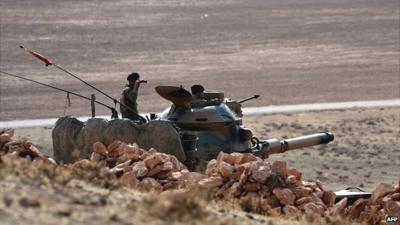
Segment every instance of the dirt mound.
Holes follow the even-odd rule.
[[[161,192],[170,189],[175,189],[183,187],[184,183],[184,178],[187,178],[191,174],[183,164],[174,156],[167,154],[158,152],[154,149],[146,150],[140,148],[135,144],[127,144],[119,141],[115,141],[107,147],[99,142],[94,143],[93,146],[94,151],[91,156],[91,161],[102,162],[109,168],[111,173],[115,174],[123,184],[141,190]],[[89,163],[86,161],[82,161],[82,160],[73,164]]]
[[[305,218],[309,221],[317,221],[321,223],[338,223],[342,220],[364,222],[369,224],[384,223],[387,215],[400,217],[400,183],[393,185],[379,184],[370,199],[360,199],[350,206],[345,198],[335,204],[335,193],[325,189],[319,181],[303,181],[301,172],[294,168],[289,168],[284,161],[267,162],[251,154],[245,153],[219,154],[218,158],[209,162],[205,174],[191,172],[173,156],[158,152],[154,149],[146,150],[140,148],[135,144],[128,144],[118,141],[106,146],[97,141],[93,146],[94,151],[89,160],[81,160],[73,164],[57,165],[53,160],[46,157],[28,141],[12,141],[13,130],[1,130],[0,135],[0,153],[3,170],[12,172],[13,168],[30,168],[29,164],[33,164],[36,172],[27,169],[23,172],[29,179],[33,179],[39,182],[46,182],[50,179],[53,186],[61,186],[69,184],[73,180],[82,180],[110,190],[124,186],[145,192],[155,192],[159,193],[169,190],[189,190],[196,193],[207,192],[210,197],[218,202],[231,202],[236,203],[245,211],[264,215],[283,216],[300,220]],[[176,199],[182,205],[202,207],[196,203],[178,198],[172,197],[173,201],[167,198],[163,203],[158,202],[155,204],[159,210],[153,214],[170,214],[173,218],[182,216],[186,212],[175,208]],[[35,201],[27,199],[20,201],[24,205],[36,205]],[[17,158],[25,158],[21,163]]]

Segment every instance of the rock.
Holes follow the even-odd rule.
[[[355,201],[349,209],[348,213],[347,214],[349,218],[354,219],[358,218],[359,217],[361,212],[363,211],[368,202],[368,199],[359,199]]]
[[[234,182],[230,188],[228,188],[227,193],[229,197],[239,197],[241,193],[241,189],[240,184],[239,182],[235,182],[235,184]]]
[[[275,173],[272,173],[272,175],[268,177],[267,182],[266,180],[266,185],[271,189],[273,189],[277,187],[285,187],[288,185],[285,183],[285,179],[283,178],[279,175]]]
[[[24,207],[40,207],[40,203],[37,199],[33,198],[23,197],[19,200],[19,204]]]
[[[260,192],[258,192],[261,197],[267,198],[271,195],[271,191],[266,185],[262,185],[260,190],[258,191]]]
[[[148,169],[144,163],[143,161],[139,161],[135,163],[134,162],[132,169],[132,173],[133,171],[134,176],[138,178],[146,176],[149,170]]]
[[[321,191],[325,192],[325,190],[322,185],[322,183],[318,180],[315,182],[317,186]]]
[[[57,165],[57,162],[52,158],[49,157],[47,158],[49,162],[50,161],[52,164]]]
[[[117,151],[118,155],[122,155],[125,151],[128,145],[129,144],[124,143],[126,142],[121,142],[119,146],[117,147],[115,151]]]
[[[246,163],[241,165],[238,167],[242,167],[237,169],[243,171],[240,175],[239,179],[239,183],[242,185],[244,185],[247,181],[251,173],[251,165],[250,163]]]
[[[207,176],[203,174],[195,172],[189,172],[189,171],[185,169],[186,170],[181,170],[181,172],[185,178],[186,179],[181,179],[181,185],[188,188],[197,187],[199,183],[200,180],[207,178]],[[221,176],[220,178],[222,179]]]
[[[319,186],[315,183],[317,182],[307,181],[302,181],[303,186],[311,188],[312,190],[316,190],[318,187]]]
[[[324,192],[318,188],[317,188],[312,192],[312,196],[313,195],[319,198],[320,199],[322,199],[324,194]]]
[[[175,172],[176,171],[180,171],[188,169],[186,167],[186,166],[181,163],[176,157],[171,155],[169,158],[169,161],[173,163],[174,167]]]
[[[232,178],[233,176],[234,171],[235,173],[235,167],[230,164],[225,162],[226,161],[222,161],[218,163],[218,171],[222,176],[228,178]]]
[[[235,181],[231,181],[233,180],[229,181],[222,185],[223,186],[218,189],[220,190],[217,190],[216,195],[217,197],[221,197],[225,198],[229,196],[229,192],[228,189],[233,185],[231,184],[235,183]]]
[[[247,194],[240,198],[240,202],[239,203],[242,208],[249,212],[249,211],[260,210],[260,209],[263,205],[262,203],[262,199],[254,192],[248,192]]]
[[[243,164],[249,162],[257,161],[261,160],[261,159],[250,153],[242,153],[242,156],[241,157],[237,157],[237,160],[239,160],[234,162],[237,164]]]
[[[162,163],[161,165],[157,165],[153,168],[149,170],[149,171],[146,175],[146,176],[151,177],[152,177],[156,175],[162,171]]]
[[[0,134],[6,134],[10,137],[12,138],[14,136],[14,132],[15,130],[11,128],[3,128],[0,132]]]
[[[178,180],[182,178],[183,178],[184,175],[179,171],[177,172],[172,172],[170,175],[169,179],[172,180]]]
[[[333,206],[334,205],[336,196],[334,192],[332,191],[325,191],[323,194],[322,200],[325,205],[329,207]]]
[[[235,171],[232,176],[232,180],[233,179],[237,181],[239,181],[241,176],[244,171],[247,165],[248,167],[249,165],[247,162],[246,164],[236,165],[235,167]],[[250,175],[250,170],[246,172],[248,172],[249,174],[247,175]]]
[[[128,144],[124,146],[124,151],[130,151],[135,152],[140,155],[141,153],[139,149],[140,149],[138,145],[135,143],[131,144]]]
[[[123,168],[123,173],[130,172],[134,172],[132,170],[133,166],[130,165]]]
[[[272,171],[270,167],[267,163],[263,162],[262,162],[258,164],[257,164],[256,168],[252,170],[251,174],[251,178],[252,178],[256,181],[261,184],[264,184],[269,177],[270,176],[272,175]]]
[[[11,137],[10,135],[6,133],[2,133],[1,135],[0,133],[0,149],[1,147],[0,151],[2,149],[5,144],[11,141]]]
[[[271,206],[271,208],[281,207],[279,206],[281,206],[280,201],[275,195],[271,195],[270,197],[265,200],[267,200],[267,204]]]
[[[139,160],[140,154],[139,156],[138,151],[137,151],[129,148],[125,150],[120,155],[118,159],[119,162],[124,162],[128,160],[132,160],[135,161]]]
[[[120,178],[120,182],[126,186],[133,188],[137,186],[139,184],[139,180],[137,179],[133,173],[134,172],[125,172]]]
[[[233,161],[233,159],[230,155],[230,154],[225,153],[221,151],[221,153],[220,151],[216,159],[219,165],[220,162],[223,162],[230,163],[228,162]]]
[[[252,183],[248,182],[244,184],[243,183],[242,188],[246,191],[251,192],[255,192],[261,189],[261,185],[258,183]],[[240,185],[239,181],[238,184]]]
[[[4,195],[3,198],[3,202],[6,207],[10,207],[12,205],[13,201],[14,201],[12,197],[7,195]]]
[[[232,158],[231,160],[231,164],[234,165],[238,165],[243,164],[243,157],[244,157],[242,153],[232,153],[230,154]]]
[[[297,206],[303,205],[310,202],[314,202],[316,200],[312,197],[314,196],[306,196],[308,197],[303,197],[296,200],[296,205],[299,205]]]
[[[161,171],[172,171],[174,168],[174,166],[172,162],[171,161],[167,161],[161,165]]]
[[[300,210],[296,207],[291,205],[287,205],[285,206],[284,206],[282,210],[284,214],[288,217],[292,218],[299,217],[300,215]]]
[[[400,203],[399,201],[389,200],[384,204],[384,208],[387,215],[396,216],[400,219]]]
[[[210,176],[218,172],[218,163],[216,159],[213,159],[208,162],[207,167],[205,171],[205,174],[209,176]]]
[[[292,185],[297,183],[298,181],[296,177],[292,175],[289,175],[286,180],[286,183],[291,184],[292,184]]]
[[[400,193],[396,193],[392,194],[391,198],[393,199],[391,200],[400,201]]]
[[[287,165],[285,161],[274,161],[272,164],[272,172],[276,173],[277,174],[283,178],[286,179],[287,175]]]
[[[107,146],[107,150],[109,153],[117,151],[117,149],[121,144],[123,142],[119,141],[115,141],[113,142],[109,145]]]
[[[287,175],[289,176],[293,176],[296,180],[297,181],[301,181],[302,177],[302,173],[296,169],[294,168],[291,168],[287,169]]]
[[[150,191],[161,192],[163,189],[162,185],[153,178],[149,177],[145,177],[138,185],[139,189],[143,191]]]
[[[392,189],[391,185],[384,183],[380,183],[373,192],[371,198],[373,204],[380,204],[379,202],[383,197],[383,196],[392,191]]]
[[[146,157],[143,161],[146,166],[148,169],[152,169],[163,162],[163,160],[160,156],[156,155],[150,155]]]
[[[124,168],[121,168],[116,166],[114,167],[108,171],[114,174],[118,177],[122,176],[123,174]]]
[[[400,193],[400,179],[399,181],[396,185],[395,183],[394,189],[394,192]]]
[[[279,207],[272,208],[272,210],[270,212],[272,216],[280,216],[282,213],[282,207],[279,206]]]
[[[129,166],[132,161],[133,160],[128,160],[124,162],[116,165],[117,168],[123,168],[127,166]]]
[[[294,192],[297,198],[300,198],[310,196],[312,192],[312,189],[307,187],[301,186],[297,186],[296,188],[295,186]]]
[[[233,153],[229,154],[224,154],[222,158],[222,162],[223,161],[231,165],[237,164],[235,163],[241,160],[240,159],[243,157],[242,154],[238,153]]]
[[[298,207],[305,211],[306,216],[307,215],[312,215],[317,214],[321,216],[324,214],[325,210],[323,207],[323,206],[313,203],[315,202],[310,202]]]
[[[219,176],[212,176],[210,177],[209,177],[202,179],[199,181],[198,182],[199,185],[204,188],[211,189],[222,186],[223,184],[223,178],[222,178]]]
[[[102,160],[103,159],[102,155],[99,154],[95,152],[92,152],[90,158],[91,161],[97,161],[97,162]]]
[[[343,214],[348,202],[348,199],[346,198],[344,198],[342,199],[333,206],[330,210],[329,214],[335,217],[336,216],[341,215]]]
[[[274,195],[278,198],[281,204],[286,205],[293,205],[294,202],[296,198],[295,194],[289,189],[287,188],[274,188],[273,191]]]
[[[170,175],[172,172],[171,170],[165,170],[167,171],[162,171],[158,172],[155,176],[152,176],[158,179],[158,180],[163,179],[163,180],[167,180]]]

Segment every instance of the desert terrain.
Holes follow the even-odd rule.
[[[376,184],[382,182],[390,183],[400,179],[398,171],[400,167],[400,150],[399,146],[400,134],[400,115],[398,107],[388,108],[342,110],[315,112],[304,112],[254,116],[245,116],[242,121],[245,126],[253,130],[254,136],[264,139],[275,138],[287,138],[327,131],[332,132],[335,136],[335,140],[330,144],[291,151],[278,155],[271,155],[268,161],[283,160],[287,161],[289,166],[297,168],[303,172],[306,179],[319,180],[332,190],[338,190],[354,186],[359,187],[367,191],[372,191]],[[21,139],[27,139],[34,143],[48,156],[52,157],[51,127],[40,127],[36,128],[22,128],[16,129],[16,138]]]
[[[326,102],[391,99],[400,99],[400,1],[351,0],[264,1],[260,0],[238,1],[232,0],[210,1],[177,0],[165,1],[141,1],[137,0],[99,1],[0,0],[0,70],[43,82],[88,96],[95,93],[98,100],[113,106],[113,102],[54,67],[46,67],[39,61],[20,49],[20,44],[42,53],[52,61],[118,99],[128,73],[136,71],[149,82],[141,87],[138,103],[140,112],[159,112],[171,104],[155,93],[154,88],[159,85],[182,85],[187,88],[194,84],[201,84],[210,90],[222,90],[228,98],[241,99],[260,93],[260,99],[245,103],[244,107]],[[23,161],[3,163],[0,159],[0,217],[5,224],[27,223],[34,224],[74,223],[81,224],[208,224],[212,221],[218,224],[293,224],[298,222],[267,217],[213,202],[198,193],[152,195],[121,187],[101,180],[94,182],[79,178],[68,181],[59,180],[44,168],[37,168]],[[370,192],[381,182],[392,184],[399,181],[400,159],[400,107],[395,107],[287,113],[243,117],[243,124],[252,129],[255,136],[262,138],[283,138],[330,130],[336,139],[330,144],[270,156],[269,161],[282,160],[301,171],[305,180],[320,180],[330,191],[356,186]],[[0,121],[26,119],[55,118],[65,115],[90,116],[90,102],[71,96],[71,106],[66,108],[66,94],[21,80],[0,75]],[[33,143],[46,155],[52,156],[51,127],[16,128],[15,139],[27,139]],[[111,112],[101,106],[96,106],[97,115],[106,115]],[[184,207],[197,210],[195,214]]]
[[[399,2],[395,0],[382,2],[373,0],[331,1],[308,0],[300,2],[291,0],[279,1],[265,1],[261,0],[239,1],[228,0],[218,1],[108,1],[19,1],[2,0],[0,12],[0,54],[1,70],[21,75],[86,95],[95,93],[98,100],[113,106],[112,101],[53,67],[46,68],[42,63],[20,49],[20,44],[35,50],[46,56],[52,61],[74,73],[114,97],[118,99],[128,73],[138,71],[149,83],[142,87],[138,102],[140,112],[160,112],[170,104],[155,93],[154,88],[159,85],[182,85],[187,88],[196,83],[202,84],[208,89],[224,91],[227,98],[240,99],[256,94],[261,94],[261,100],[250,102],[245,106],[255,106],[342,101],[388,99],[399,98],[399,56]],[[72,105],[64,113],[67,94],[2,75],[0,89],[0,120],[9,120],[58,117],[66,114],[86,116],[90,114],[90,105],[87,101],[71,97]],[[108,115],[108,109],[98,106],[97,115]]]
[[[98,168],[90,166],[83,171],[74,175],[59,167],[55,170],[53,165],[42,164],[38,161],[32,163],[27,160],[18,160],[7,155],[0,157],[0,199],[0,213],[4,219],[4,224],[26,223],[35,224],[51,224],[64,222],[78,224],[144,224],[271,224],[355,224],[347,219],[336,219],[328,217],[321,220],[305,216],[292,219],[252,208],[248,208],[246,201],[215,201],[212,196],[216,194],[207,189],[195,188],[188,191],[166,191],[158,195],[150,194],[126,187]],[[300,170],[305,181],[321,181],[326,190],[337,190],[356,186],[367,191],[373,191],[379,183],[395,184],[399,179],[400,151],[398,147],[398,141],[400,137],[400,118],[398,106],[391,108],[356,109],[315,112],[303,112],[244,117],[245,125],[253,130],[256,136],[268,138],[275,137],[284,138],[329,130],[335,134],[335,140],[329,144],[270,156],[266,161],[272,163],[277,160],[284,160],[292,168]],[[52,156],[51,135],[51,127],[21,128],[15,130],[15,138],[31,140],[45,155]]]

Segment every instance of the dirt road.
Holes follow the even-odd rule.
[[[154,87],[158,85],[183,85],[188,88],[194,83],[204,84],[208,89],[223,90],[229,98],[239,99],[255,94],[261,94],[262,98],[256,102],[249,102],[246,106],[334,101],[388,99],[400,97],[399,56],[399,2],[394,0],[382,1],[355,1],[333,0],[326,1],[308,0],[299,2],[290,0],[278,1],[251,0],[247,1],[129,1],[125,0],[113,1],[20,1],[2,0],[0,10],[0,69],[19,74],[88,95],[94,91],[53,68],[46,68],[36,60],[19,49],[20,44],[38,50],[56,62],[112,95],[118,98],[127,74],[134,70],[138,71],[150,82],[142,88],[139,100],[139,111],[159,111],[169,104],[154,93]],[[56,117],[64,115],[65,94],[18,80],[0,76],[0,120],[26,119]],[[90,115],[90,103],[72,97],[72,105],[65,113],[75,115]],[[99,106],[97,110],[100,115],[110,113]],[[112,105],[111,101],[97,94],[97,98]]]

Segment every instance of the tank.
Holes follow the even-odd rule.
[[[257,95],[240,101],[236,101],[226,98],[222,92],[214,91],[206,92],[200,102],[193,104],[193,95],[182,87],[168,86],[159,86],[154,89],[162,97],[171,102],[171,106],[158,115],[152,113],[145,123],[139,123],[126,119],[117,119],[107,120],[99,118],[92,118],[84,122],[80,121],[73,117],[62,117],[58,119],[52,131],[53,147],[55,160],[67,163],[73,162],[82,158],[88,158],[93,150],[93,143],[100,141],[107,145],[117,140],[129,143],[136,143],[145,149],[156,148],[158,151],[174,155],[190,168],[203,161],[208,161],[215,158],[222,151],[228,153],[238,152],[243,153],[251,153],[265,159],[271,154],[277,154],[292,150],[331,142],[335,138],[330,132],[324,132],[286,139],[270,139],[266,140],[253,136],[252,131],[242,125],[241,103],[248,100],[259,97]]]
[[[184,151],[188,162],[208,161],[216,157],[220,151],[228,153],[237,152],[244,153],[246,152],[254,154],[262,158],[266,158],[271,154],[283,153],[287,151],[331,142],[334,138],[333,133],[325,132],[287,139],[282,140],[274,139],[263,140],[253,136],[252,131],[242,126],[242,118],[241,103],[244,101],[233,101],[224,97],[223,93],[217,91],[205,92],[203,107],[191,106],[192,97],[190,93],[182,87],[164,86],[158,86],[155,91],[162,97],[170,101],[172,105],[161,113],[158,120],[169,121],[175,125],[178,129]],[[257,95],[244,100],[248,100],[259,97]]]

